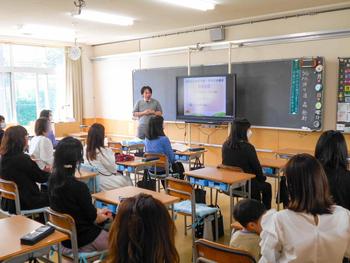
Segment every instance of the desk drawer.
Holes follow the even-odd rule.
[[[270,167],[262,167],[263,174],[268,175],[274,175],[276,171],[275,170],[274,168]]]
[[[190,177],[190,183],[193,184],[205,187],[208,186],[208,181],[204,179],[199,179],[192,177]]]
[[[133,167],[129,167],[124,165],[117,165],[117,170],[120,171],[127,171],[131,173],[134,172],[135,169]]]
[[[188,161],[189,160],[189,156],[184,155],[180,155],[176,154],[175,157],[176,160],[183,161]]]
[[[96,208],[97,208],[101,209],[106,208],[114,214],[116,214],[117,210],[117,205],[107,204],[101,201],[98,201],[98,199],[95,203]]]
[[[224,183],[215,182],[213,181],[209,181],[208,183],[208,187],[213,188],[220,190],[225,191],[225,192],[229,190],[229,185]]]

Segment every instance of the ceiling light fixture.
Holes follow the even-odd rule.
[[[217,3],[214,1],[210,0],[160,0],[163,2],[183,7],[195,9],[203,11],[214,10]]]
[[[79,19],[96,22],[101,23],[118,25],[125,26],[133,25],[134,21],[134,19],[129,17],[116,15],[111,14],[107,13],[89,10],[82,10],[80,15],[75,15],[74,17]]]
[[[17,28],[20,34],[27,36],[35,37],[45,39],[53,38],[51,39],[70,41],[74,38],[75,34],[74,30],[66,28],[49,26],[36,24],[25,24],[23,25],[18,25]]]
[[[74,4],[77,9],[77,14],[80,15],[82,10],[82,8],[86,6],[86,4],[85,0],[76,0],[78,1],[74,1]]]

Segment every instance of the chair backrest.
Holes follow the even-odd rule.
[[[11,181],[3,180],[5,179],[0,179],[0,197],[3,198],[7,199],[12,200],[15,202],[15,206],[16,214],[19,215],[21,214],[20,203],[18,188],[15,182]]]
[[[226,169],[239,172],[243,172],[242,168],[236,166],[232,166],[221,164],[220,164],[216,166],[218,167],[216,168],[222,169]]]
[[[144,158],[159,158],[159,159],[155,164],[156,167],[158,168],[162,168],[166,170],[168,173],[169,169],[169,166],[168,159],[166,155],[161,153],[144,153]]]
[[[237,221],[231,224],[231,228],[235,230],[235,231],[239,230],[243,230],[243,226]]]
[[[78,250],[77,235],[75,223],[74,219],[70,216],[70,215],[57,212],[50,208],[47,208],[46,211],[48,220],[47,224],[53,227],[57,230],[66,234],[69,235],[71,242],[74,261],[74,262],[78,262],[79,255]]]
[[[194,199],[194,189],[192,185],[189,182],[171,177],[167,177],[169,178],[166,178],[166,191],[168,195],[174,196],[179,198],[183,200],[192,200],[193,197]]]
[[[231,247],[202,239],[200,239],[195,242],[195,244],[197,255],[196,263],[202,262],[207,263],[211,262],[222,263],[230,262],[241,263],[254,263],[256,262],[253,256],[251,256],[248,252],[240,250],[235,249]]]

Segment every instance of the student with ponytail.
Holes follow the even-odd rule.
[[[83,252],[102,251],[107,249],[108,245],[108,233],[100,228],[97,224],[102,223],[111,217],[111,213],[105,209],[100,210],[95,208],[92,203],[92,199],[88,188],[86,184],[75,179],[75,175],[76,169],[79,169],[80,164],[83,160],[83,147],[80,141],[71,137],[66,137],[58,143],[54,157],[53,173],[49,180],[49,191],[50,207],[57,212],[68,214],[74,218],[76,226],[79,252]],[[63,241],[63,253],[69,253],[71,248],[71,241]]]

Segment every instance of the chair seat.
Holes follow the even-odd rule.
[[[104,251],[86,252],[79,252],[79,261],[86,262],[87,260],[99,257],[99,259],[101,259],[106,255],[108,251],[106,250]],[[74,256],[73,257],[73,253],[68,253],[70,254],[61,254],[65,257],[69,258],[73,260]]]
[[[79,262],[86,262],[90,259],[94,259],[98,257],[102,260],[107,254],[109,250],[105,250],[103,251],[84,252],[80,252],[78,253],[79,257]],[[68,252],[70,253],[62,253],[62,257],[63,256],[72,260],[74,259],[74,256],[72,252]],[[51,250],[57,252],[58,248],[57,245],[53,245],[52,247],[51,245]]]
[[[157,178],[164,179],[168,176],[167,175],[166,173],[162,174],[155,174],[150,171],[148,171],[148,172],[152,179],[153,178]]]
[[[212,214],[218,211],[218,208],[214,207],[210,207],[205,204],[196,204],[196,217],[204,217],[208,215]],[[174,211],[180,213],[191,215],[192,211],[191,210],[191,202],[190,200],[187,200],[177,203],[174,204]]]

